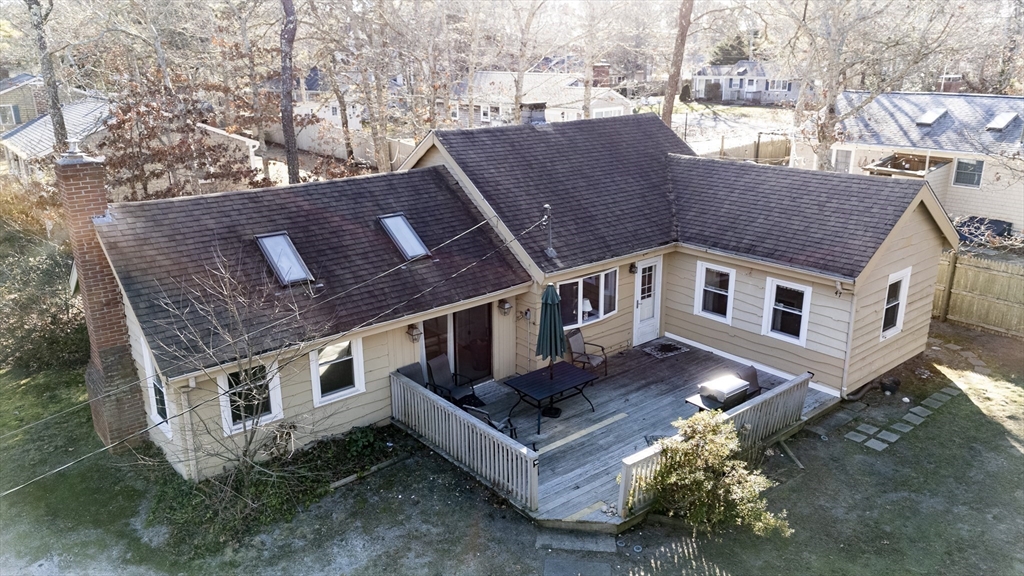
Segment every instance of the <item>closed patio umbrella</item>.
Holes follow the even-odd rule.
[[[536,354],[544,359],[549,359],[550,374],[553,379],[553,369],[554,359],[562,357],[566,350],[565,346],[564,333],[560,309],[560,297],[553,284],[548,283],[542,296],[541,312]]]

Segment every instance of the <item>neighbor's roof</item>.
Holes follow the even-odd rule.
[[[23,73],[12,77],[0,80],[0,94],[1,94],[27,84],[37,81],[41,82],[41,78],[31,74]]]
[[[741,77],[765,77],[770,73],[775,73],[774,67],[757,61],[747,60],[740,60],[736,64],[730,65],[706,65],[701,67],[693,74],[696,76],[721,76],[728,77],[732,76]]]
[[[26,159],[42,157],[53,153],[54,147],[53,128],[49,113],[37,117],[3,134],[0,138],[0,142]],[[63,105],[62,110],[69,139],[82,140],[104,128],[104,123],[109,115],[109,101],[91,97]]]
[[[546,103],[546,108],[575,108],[582,109],[584,98],[584,87],[580,75],[553,73],[525,73],[522,103]],[[515,73],[500,71],[480,71],[474,75],[474,96],[482,101],[513,103],[515,94]],[[629,101],[610,88],[592,88],[592,106],[601,103],[620,106],[628,105]],[[465,98],[466,87],[464,83],[457,88],[456,96]]]
[[[524,125],[434,132],[437,139],[514,234],[526,229],[544,215],[543,205],[550,204],[553,210],[553,244],[558,256],[553,259],[545,255],[548,233],[526,235],[519,242],[545,273],[572,268],[672,243],[672,211],[667,175],[667,154],[693,154],[692,150],[653,113],[540,125]]]
[[[1021,141],[1024,130],[1024,97],[971,94],[891,92],[879,95],[856,116],[842,123],[846,141],[865,144],[1008,156],[1020,155],[1022,151]],[[869,94],[865,92],[847,91],[840,95],[836,107],[837,113],[842,114],[861,103]],[[1016,118],[1000,131],[985,128],[997,116],[1005,113],[1016,114]],[[931,126],[917,124],[918,120],[929,110],[946,110]]]
[[[97,223],[98,234],[150,346],[166,377],[179,377],[201,368],[194,362],[180,364],[180,357],[197,357],[208,367],[234,360],[234,352],[247,355],[390,320],[464,301],[528,282],[530,278],[501,244],[490,226],[482,225],[440,248],[436,247],[484,221],[446,169],[440,167],[401,173],[357,177],[278,188],[111,205],[112,223]],[[221,264],[254,296],[265,286],[272,301],[286,308],[275,314],[272,306],[246,306],[246,325],[256,344],[241,351],[225,347],[209,355],[196,336],[216,347],[224,343],[207,314],[200,313],[188,292],[207,293],[202,285]],[[314,297],[300,287],[281,288],[253,235],[286,231],[315,280]],[[402,211],[434,257],[403,265],[404,258],[379,221],[378,216]],[[262,333],[253,330],[286,317],[291,300],[301,315],[301,322],[287,320]],[[218,306],[220,321],[229,323],[221,300],[208,295],[202,299]],[[181,317],[167,311],[167,306],[181,310]],[[451,281],[452,275],[478,261]]]
[[[671,185],[676,206],[679,242],[746,257],[853,280],[857,277],[924,186],[921,180],[852,175],[674,155],[669,160]]]

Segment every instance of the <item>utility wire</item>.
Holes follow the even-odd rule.
[[[68,408],[60,412],[50,415],[9,432],[0,435],[0,439],[13,435],[86,406],[92,402],[118,393],[147,381],[146,379],[139,379],[118,387],[96,396],[86,401]],[[355,285],[337,294],[331,296],[314,304],[320,305],[341,297],[349,293],[396,271],[406,266],[408,262],[403,263]],[[470,233],[493,219],[498,217],[495,215],[480,222],[466,230],[446,240],[430,251],[434,252]],[[249,335],[254,335],[299,316],[299,311],[295,312],[268,324],[253,330]],[[189,364],[187,360],[182,361],[166,366],[163,371]],[[230,341],[207,351],[211,354],[232,344]],[[508,243],[501,245],[501,248],[506,247]],[[371,320],[378,319],[379,315]]]
[[[149,426],[109,445],[96,450],[57,468],[50,470],[0,494],[0,499],[45,478],[60,472],[90,457],[100,454],[129,441],[168,421],[177,418],[227,394],[238,391],[237,387],[219,393],[165,419],[158,423]],[[339,335],[344,336],[365,326],[401,307],[460,275],[490,257],[521,237],[547,221],[544,217],[495,249],[446,278],[374,317]]]

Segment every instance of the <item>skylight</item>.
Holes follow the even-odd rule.
[[[945,114],[947,110],[943,108],[935,108],[928,110],[916,120],[916,124],[920,126],[930,126],[941,117]]]
[[[993,119],[986,127],[986,130],[990,130],[1001,131],[1007,127],[1017,116],[1017,114],[1013,112],[1005,112],[997,115]]]
[[[312,276],[299,255],[287,232],[278,232],[270,234],[257,235],[256,238],[263,253],[273,269],[280,283],[286,287],[297,282],[313,280]]]
[[[411,226],[403,213],[398,213],[380,216],[379,219],[391,238],[399,248],[407,260],[412,260],[429,254],[428,250]]]

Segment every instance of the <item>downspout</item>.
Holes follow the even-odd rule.
[[[851,311],[847,337],[846,350],[843,373],[840,392],[840,397],[844,400],[848,399],[847,394],[847,390],[849,373],[853,339],[854,328],[857,317],[857,301],[856,284],[854,280],[853,286],[851,304]]]
[[[183,448],[186,452],[186,460],[191,471],[190,479],[197,482],[199,481],[199,475],[198,464],[195,451],[191,404],[190,399],[190,391],[195,385],[195,378],[189,378],[189,388],[181,391],[182,402],[185,419],[183,425]]]

